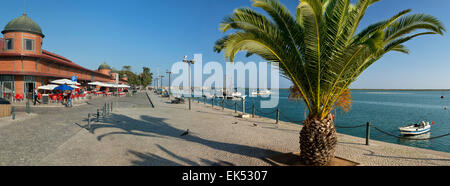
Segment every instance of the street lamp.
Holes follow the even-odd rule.
[[[170,75],[169,76],[169,85],[168,86],[169,98],[170,100],[171,90],[171,76],[172,72],[167,70],[166,69],[166,74]]]
[[[195,61],[193,60],[189,60],[188,61],[187,56],[184,56],[183,62],[188,63],[188,73],[189,77],[188,79],[189,95],[189,99],[188,97],[189,103],[189,110],[191,110],[191,95],[192,97],[191,88],[190,78],[191,80],[190,66],[192,63],[193,65]]]
[[[155,80],[156,93],[158,93],[159,85],[159,77],[157,77],[155,78],[156,82]]]
[[[162,88],[163,78],[165,76],[161,75],[159,76],[160,78],[160,82],[161,94],[162,92],[163,86]]]

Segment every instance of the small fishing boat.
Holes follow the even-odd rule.
[[[415,124],[402,127],[399,128],[401,134],[404,135],[418,135],[426,133],[430,131],[431,130],[431,126],[429,122],[420,121],[422,122],[419,124]]]
[[[271,93],[271,91],[270,91],[266,89],[267,90],[263,90],[257,93],[260,95],[270,95]]]
[[[257,91],[253,91],[252,90],[251,95],[255,95],[253,96],[258,95],[270,95],[272,92],[266,89],[267,90],[262,90],[258,92]]]
[[[230,95],[233,97],[241,97],[242,94],[239,92],[234,92]]]
[[[251,95],[256,96],[258,95],[258,92],[254,90],[254,91],[251,92]]]

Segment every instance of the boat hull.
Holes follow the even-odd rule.
[[[432,127],[427,127],[425,128],[413,130],[404,130],[400,129],[400,133],[403,135],[418,135],[423,134],[429,132],[430,132],[431,128]]]

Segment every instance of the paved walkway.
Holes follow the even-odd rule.
[[[31,114],[25,114],[25,107],[16,107],[16,120],[12,120],[10,117],[0,118],[0,165],[35,165],[43,158],[54,152],[57,148],[79,132],[81,129],[76,123],[86,123],[87,114],[96,112],[96,109],[102,107],[106,101],[115,101],[117,98],[108,98],[106,99],[97,99],[87,100],[82,103],[78,103],[71,108],[67,108],[63,106],[59,107],[31,107]]]
[[[223,111],[219,108],[213,109],[208,105],[193,103],[191,112],[186,105],[167,104],[168,99],[149,94],[156,108],[150,108],[146,95],[142,94],[137,96],[115,99],[120,106],[108,118],[92,124],[92,134],[87,129],[86,115],[105,103],[99,99],[78,107],[70,109],[60,109],[39,114],[31,119],[5,125],[0,125],[0,165],[181,165],[273,165],[263,158],[281,153],[299,151],[299,132],[302,126],[282,122],[278,125],[273,124],[273,120],[264,118],[250,119],[242,119],[235,117],[234,111],[228,110]],[[336,155],[365,165],[450,165],[450,154],[448,153],[391,144],[372,140],[370,146],[364,145],[365,139],[339,134],[339,142]],[[186,136],[180,136],[187,128],[191,132]]]

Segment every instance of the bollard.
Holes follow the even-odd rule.
[[[255,105],[253,103],[252,108],[252,118],[256,117],[255,116]]]
[[[207,99],[205,95],[204,100],[204,104],[206,104],[206,99]]]
[[[88,113],[88,128],[91,133],[91,126],[90,122],[91,120],[90,119],[91,115],[92,114]]]
[[[111,113],[113,110],[113,102],[111,102]]]
[[[96,121],[99,122],[100,112],[98,108],[97,110]]]
[[[245,99],[242,99],[242,115],[245,115]]]
[[[189,105],[189,110],[191,110],[191,96],[193,95],[190,95],[189,99],[188,97]]]
[[[222,98],[222,111],[224,111],[224,104],[225,100],[226,99]]]
[[[367,122],[366,125],[366,145],[369,145],[370,133],[370,122]]]
[[[11,112],[12,120],[15,120],[15,108],[13,105],[11,108]]]
[[[30,114],[30,106],[29,99],[27,99],[26,106],[26,113],[29,114]]]
[[[213,96],[212,101],[212,108],[214,108],[214,100],[215,100]]]
[[[276,120],[276,124],[280,123],[279,122],[279,116],[280,110],[281,109],[277,108]]]
[[[233,102],[235,103],[235,113],[237,113],[237,102]]]

